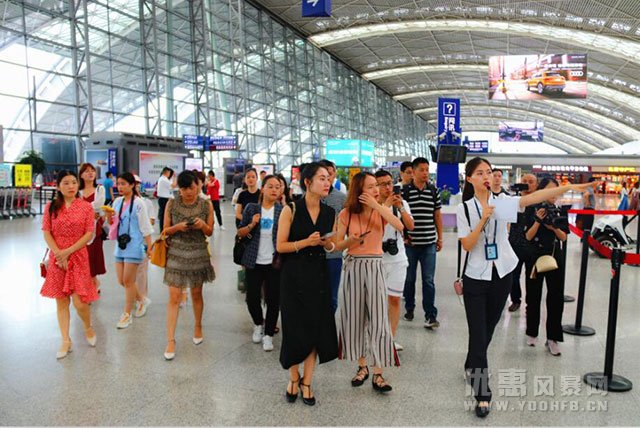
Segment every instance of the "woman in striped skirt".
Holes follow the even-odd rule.
[[[344,210],[339,215],[338,234],[338,249],[346,245],[348,253],[343,269],[341,281],[341,300],[338,324],[339,346],[339,359],[358,360],[359,367],[355,377],[351,380],[352,386],[361,386],[369,376],[365,352],[369,350],[373,359],[373,373],[372,384],[374,389],[381,392],[391,391],[391,387],[382,376],[382,368],[394,365],[398,366],[399,362],[394,346],[388,315],[386,288],[382,263],[382,242],[385,225],[389,223],[399,231],[403,230],[402,222],[395,216],[390,208],[380,205],[377,201],[379,193],[375,176],[367,171],[354,175]]]

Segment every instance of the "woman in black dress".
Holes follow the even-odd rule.
[[[311,163],[306,166],[302,173],[302,185],[306,190],[305,197],[284,208],[279,219],[277,239],[277,252],[284,255],[281,273],[281,310],[283,335],[280,358],[281,365],[290,372],[290,380],[286,392],[287,401],[294,402],[297,397],[299,386],[302,391],[303,402],[308,405],[315,405],[315,399],[310,388],[317,357],[321,364],[337,358],[338,354],[337,336],[334,317],[331,307],[331,295],[325,253],[336,249],[334,239],[322,237],[334,230],[335,210],[319,201],[328,194],[330,186],[328,171],[317,163]],[[297,367],[304,362],[304,372],[302,378]]]

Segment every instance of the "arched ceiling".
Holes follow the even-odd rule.
[[[535,1],[487,0],[333,0],[332,18],[302,18],[300,0],[255,0],[307,36],[315,43],[330,52],[426,120],[434,120],[438,96],[453,96],[462,98],[463,129],[497,127],[497,120],[544,119],[550,143],[566,151],[590,153],[638,139],[640,135],[640,0],[620,0],[609,2],[598,0]],[[488,58],[495,55],[550,54],[556,53],[588,53],[588,99],[528,101],[488,101]]]

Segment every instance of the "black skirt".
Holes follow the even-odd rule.
[[[315,348],[321,364],[336,359],[338,355],[338,344],[334,314],[331,308],[331,294],[326,259],[323,254],[307,254],[305,255],[286,255],[281,272],[281,295],[282,343],[280,357],[280,361],[283,368],[288,369],[292,366],[303,362]]]

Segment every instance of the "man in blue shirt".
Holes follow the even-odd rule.
[[[105,204],[107,205],[111,205],[114,199],[113,188],[114,186],[113,175],[111,172],[107,172],[105,180],[103,181],[103,185],[105,189]]]

